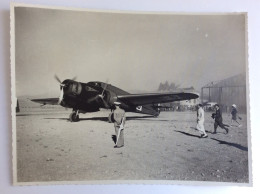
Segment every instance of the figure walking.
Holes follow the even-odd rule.
[[[229,126],[224,124],[223,125],[222,112],[218,104],[216,104],[215,107],[216,112],[212,114],[212,118],[215,119],[214,127],[214,131],[213,134],[216,134],[216,131],[218,126],[221,127],[221,128],[226,130],[226,134],[228,134],[229,130],[227,127]]]
[[[204,126],[204,111],[202,107],[202,104],[198,104],[197,109],[197,125],[196,127],[197,129],[200,133],[202,138],[204,138],[208,137],[208,136],[205,131]]]
[[[237,106],[234,104],[232,105],[231,116],[232,116],[231,120],[231,124],[232,126],[233,122],[236,122],[238,125],[238,127],[241,127],[241,125],[237,120],[238,117],[241,121],[242,118],[238,116]]]
[[[114,102],[116,108],[113,112],[113,116],[115,131],[115,137],[116,137],[115,142],[116,146],[115,144],[114,148],[119,148],[124,146],[124,134],[125,116],[125,112],[124,110],[120,108],[120,102]]]

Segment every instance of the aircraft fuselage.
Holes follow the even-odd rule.
[[[117,95],[125,95],[129,93],[112,85],[101,82],[95,81],[97,82],[91,82],[85,83],[79,82],[72,80],[67,79],[62,82],[64,93],[60,105],[64,107],[71,108],[74,110],[78,110],[83,113],[88,112],[95,112],[100,110],[100,108],[110,109],[114,109],[114,103],[117,99]],[[137,111],[141,113],[147,114],[158,115],[158,111],[153,108],[152,105],[148,105],[142,106],[142,110],[136,110],[136,107],[130,106],[126,104],[122,103],[121,106],[125,111],[135,112]]]
[[[95,112],[100,110],[100,108],[109,109],[111,110],[115,108],[114,103],[116,101],[121,103],[121,108],[128,112],[134,112],[158,116],[159,114],[160,103],[164,103],[176,101],[196,99],[200,95],[193,93],[180,91],[164,93],[151,93],[135,94],[131,94],[125,91],[110,84],[105,83],[97,81],[94,81],[86,83],[78,82],[71,79],[66,79],[62,83],[56,75],[56,79],[60,84],[60,94],[59,98],[32,99],[32,101],[43,104],[43,105],[50,104],[54,105],[57,104],[67,108],[72,108],[73,111],[70,116],[71,121],[79,121],[79,113]]]
[[[117,95],[111,91],[108,91],[108,88],[114,86],[108,85],[106,90],[104,90],[104,88],[106,84],[101,82],[94,82],[84,83],[78,82],[71,80],[66,80],[62,82],[64,92],[62,100],[60,104],[60,105],[68,108],[72,108],[77,110],[81,110],[83,112],[92,112],[99,111],[99,108],[109,108],[113,106],[113,102],[114,102],[113,98]],[[102,93],[103,92],[103,96],[100,96]]]

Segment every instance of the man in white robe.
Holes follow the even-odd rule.
[[[204,138],[208,137],[208,136],[205,131],[204,124],[204,111],[202,107],[202,104],[199,104],[197,108],[197,127],[196,125],[197,130],[201,133],[201,137]]]

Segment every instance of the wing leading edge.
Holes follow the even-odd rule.
[[[137,94],[133,94],[123,95],[117,96],[118,99],[123,102],[127,104],[130,104],[136,106],[151,104],[164,103],[176,101],[189,100],[198,98],[199,96],[198,94],[187,92],[170,92],[168,93],[155,93]]]
[[[59,100],[59,98],[47,98],[43,99],[31,99],[31,101],[42,104],[43,105],[49,104],[50,105],[57,105]]]

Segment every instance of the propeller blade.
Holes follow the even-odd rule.
[[[100,99],[106,108],[110,108],[110,107],[106,101],[105,102],[104,95],[103,97],[100,93],[99,95],[96,95],[96,96],[89,99],[88,98],[88,103],[90,103],[94,101],[100,102]]]
[[[77,76],[74,76],[72,79],[74,82],[77,78]]]
[[[108,85],[108,80],[107,78],[105,85],[101,94],[104,98],[104,92],[106,89]]]
[[[58,76],[55,74],[54,78],[61,84],[62,83]]]
[[[99,95],[97,95],[93,97],[88,99],[87,102],[90,103],[94,101],[97,101],[99,97]]]
[[[103,97],[101,97],[103,103],[106,108],[109,108],[109,106],[107,102],[105,101]]]
[[[102,99],[102,101],[103,103],[106,108],[110,108],[109,107],[108,103],[104,100],[104,93],[108,85],[109,80],[107,78],[105,85],[101,94],[101,95],[98,96]]]
[[[62,100],[63,100],[64,91],[62,86],[61,88],[61,91],[60,96],[58,101],[58,105],[60,105]]]
[[[101,99],[103,104],[106,108],[110,108],[110,107],[104,98],[105,96],[105,94],[104,93],[108,85],[108,79],[107,79],[102,91],[101,94],[99,94],[92,98],[88,99],[88,101],[89,103],[93,101],[98,101],[98,99]]]

